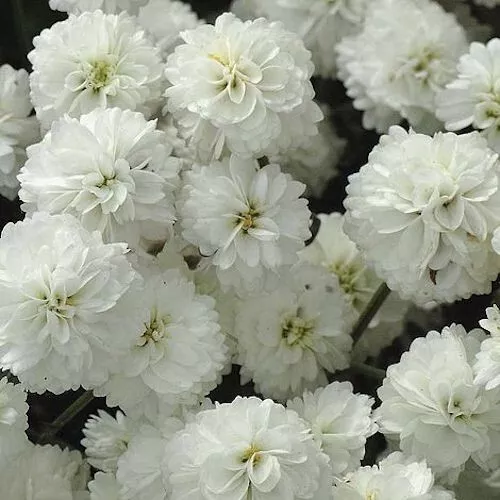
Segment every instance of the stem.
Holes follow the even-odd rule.
[[[363,363],[351,363],[352,370],[361,374],[377,380],[378,381],[383,381],[386,376],[386,372],[384,370],[377,368],[371,366]]]
[[[368,305],[359,318],[351,333],[353,341],[353,346],[357,343],[368,326],[384,302],[391,292],[385,283],[382,283],[372,297]]]
[[[27,35],[25,28],[25,24],[24,20],[25,18],[23,5],[21,0],[13,0],[12,4],[15,20],[17,35],[23,51],[23,55],[24,59],[31,48],[31,41]]]
[[[87,391],[79,397],[60,415],[50,424],[48,424],[48,430],[42,434],[39,440],[41,442],[49,442],[72,420],[91,403],[94,399],[92,391]]]

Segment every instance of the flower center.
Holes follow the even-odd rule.
[[[413,69],[416,78],[427,84],[432,75],[432,67],[439,59],[439,54],[434,48],[430,47],[426,47],[419,53],[412,57],[413,62],[414,60]]]
[[[296,315],[285,318],[282,323],[282,338],[286,341],[289,346],[293,346],[303,344],[310,335],[314,331],[315,323],[313,320],[308,320],[301,317],[301,311],[299,307]]]
[[[256,209],[254,207],[250,206],[247,212],[242,212],[237,215],[236,224],[237,225],[241,224],[241,228],[243,232],[248,232],[249,229],[256,227],[257,220],[261,213]]]
[[[243,453],[240,458],[241,462],[245,464],[249,462],[254,466],[258,464],[262,459],[261,452],[260,448],[256,446],[253,442]]]
[[[159,316],[158,312],[155,308],[151,313],[150,319],[150,323],[145,323],[145,330],[142,335],[137,342],[137,346],[141,347],[149,343],[155,343],[159,342],[163,339],[168,337],[167,325],[172,321],[171,315]]]
[[[74,307],[71,300],[71,297],[63,297],[57,293],[49,295],[43,294],[40,298],[43,302],[41,306],[39,306],[39,310],[43,309],[48,312],[52,313],[59,317],[63,319],[71,319],[74,315]]]
[[[355,266],[340,262],[331,262],[328,267],[329,271],[337,276],[339,283],[344,292],[353,300],[356,298],[354,297],[358,291],[358,280],[363,270],[355,267]]]
[[[87,73],[86,86],[91,89],[96,93],[102,88],[110,84],[112,79],[115,74],[116,70],[116,66],[108,61],[101,60],[90,63],[89,69]]]

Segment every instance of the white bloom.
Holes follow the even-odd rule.
[[[492,335],[481,343],[481,350],[477,353],[474,368],[476,374],[475,383],[485,385],[487,390],[500,386],[500,311],[497,305],[486,309],[487,319],[482,319],[479,323],[482,328],[488,331]]]
[[[171,500],[189,499],[194,500],[212,499],[217,500],[228,500],[248,498],[266,500],[291,499],[328,500],[331,496],[331,480],[327,465],[327,459],[315,444],[304,421],[294,412],[270,400],[237,397],[232,403],[218,405],[215,409],[199,413],[195,421],[187,424],[184,430],[175,435],[167,447],[164,463],[172,488]]]
[[[340,500],[454,500],[456,496],[451,492],[434,485],[434,478],[431,470],[423,460],[418,462],[411,458],[405,458],[402,453],[394,452],[377,465],[362,467],[342,481],[338,481],[334,488],[334,498]]]
[[[87,421],[83,430],[84,438],[81,443],[85,448],[85,454],[90,465],[104,472],[116,472],[118,459],[126,450],[129,442],[135,433],[137,432],[138,424],[135,420],[125,416],[122,412],[118,411],[114,417],[102,410],[98,410],[98,415],[92,415]]]
[[[337,175],[337,165],[344,151],[346,144],[345,140],[337,136],[334,128],[326,117],[318,126],[319,133],[312,137],[301,146],[287,148],[280,154],[269,156],[269,162],[280,164],[283,170],[291,175],[295,179],[307,185],[308,191],[314,196],[319,198],[327,187],[330,180]]]
[[[228,159],[205,166],[196,167],[185,175],[185,182],[178,204],[184,238],[199,247],[202,255],[213,255],[213,262],[221,273],[232,272],[250,280],[262,276],[264,270],[275,270],[281,265],[296,261],[296,252],[303,247],[305,241],[310,236],[309,225],[310,212],[307,208],[307,200],[299,197],[306,187],[280,171],[280,167],[274,163],[260,169],[256,161],[242,159],[233,155]]]
[[[349,334],[354,318],[353,310],[343,296],[336,278],[320,268],[304,264],[300,264],[282,272],[278,288],[274,291],[243,299],[239,302],[235,324],[235,332],[239,342],[239,354],[238,363],[242,365],[242,374],[245,379],[251,378],[255,384],[257,391],[268,397],[280,400],[302,394],[305,388],[314,389],[327,383],[326,373],[344,369],[349,366],[349,354],[352,344],[352,339]]]
[[[495,151],[500,152],[500,71],[498,67],[500,60],[500,39],[494,38],[485,45],[478,42],[473,42],[470,47],[469,52],[461,57],[457,67],[458,75],[456,79],[447,85],[445,90],[439,93],[437,97],[438,108],[436,112],[439,119],[445,122],[446,128],[453,131],[462,129],[471,125],[478,129],[482,130],[490,145]]]
[[[173,435],[183,428],[183,422],[175,418],[165,418],[155,426],[147,424],[143,425],[129,443],[128,449],[120,458],[118,462],[117,479],[120,486],[121,500],[165,500],[170,499],[170,488],[168,476],[164,474],[162,465],[166,452],[166,447]]]
[[[193,147],[191,147],[186,139],[182,135],[176,123],[171,114],[169,114],[159,118],[157,124],[157,128],[166,134],[166,140],[172,147],[173,155],[181,160],[183,170],[191,169],[195,161],[196,153]]]
[[[180,34],[184,30],[197,28],[201,23],[198,17],[189,4],[182,1],[174,0],[149,0],[145,6],[140,8],[138,16],[138,23],[153,36],[164,58],[173,51],[176,46],[182,42]]]
[[[19,195],[24,203],[22,207],[25,212],[44,211],[51,213],[70,213],[79,219],[85,228],[102,232],[105,241],[126,241],[134,248],[145,241],[165,241],[175,219],[174,200],[173,192],[179,181],[178,174],[182,161],[171,156],[172,150],[163,133],[157,130],[155,121],[146,121],[142,114],[114,108],[110,109],[97,109],[79,119],[65,117],[53,124],[50,133],[46,135],[42,142],[27,149],[29,158],[19,176],[21,187]]]
[[[235,153],[247,156],[260,156],[277,141],[290,141],[280,135],[293,136],[299,141],[305,129],[307,137],[317,133],[316,123],[322,119],[321,109],[312,101],[314,94],[310,80],[313,68],[309,53],[296,35],[283,29],[281,23],[270,23],[262,18],[244,23],[232,14],[226,13],[218,17],[214,25],[204,25],[194,30],[185,31],[180,35],[186,43],[177,47],[174,53],[169,56],[165,75],[172,85],[166,91],[168,111],[172,112],[190,135],[201,159],[207,161],[222,154],[224,147]]]
[[[38,123],[35,117],[30,116],[32,108],[29,96],[29,84],[28,73],[23,69],[17,71],[10,66],[6,64],[0,67],[0,195],[12,200],[16,197],[19,184],[17,180],[18,171],[26,158],[26,147],[38,140],[40,132]]]
[[[114,474],[108,473],[97,472],[93,480],[88,485],[90,493],[90,500],[123,500],[120,494],[120,487]]]
[[[356,108],[364,111],[363,124],[366,128],[375,128],[380,132],[386,131],[389,126],[399,122],[402,117],[407,119],[413,127],[430,128],[435,127],[435,123],[427,123],[434,114],[435,108],[434,102],[436,93],[455,77],[457,59],[467,50],[467,42],[465,33],[452,14],[446,13],[440,5],[430,0],[383,0],[376,2],[370,2],[363,30],[359,35],[344,38],[337,47],[338,51],[339,76],[344,82]]]
[[[403,298],[422,304],[432,301],[447,302],[491,291],[491,283],[498,274],[499,260],[490,247],[491,233],[500,223],[499,157],[488,148],[485,140],[477,133],[462,135],[438,133],[433,137],[406,131],[399,127],[391,127],[388,135],[383,137],[371,153],[367,164],[357,173],[350,176],[344,203],[347,210],[345,229],[350,238],[358,245],[367,261],[390,288],[399,292]]]
[[[334,382],[325,387],[317,389],[314,393],[305,390],[302,398],[297,398],[287,403],[287,408],[294,410],[310,425],[314,438],[321,447],[322,451],[330,457],[330,466],[334,475],[338,476],[359,467],[365,452],[366,439],[375,433],[377,429],[371,418],[371,411],[374,400],[365,395],[353,393],[353,388],[350,382]]]
[[[5,463],[8,463],[29,444],[25,432],[28,427],[28,421],[27,417],[28,405],[26,401],[27,394],[19,384],[8,383],[6,375],[0,381],[0,468],[3,468]]]
[[[257,11],[262,15],[273,21],[282,21],[286,28],[298,34],[304,41],[305,45],[312,53],[312,57],[315,67],[315,73],[326,78],[336,78],[336,59],[334,50],[336,45],[346,36],[356,34],[362,29],[365,14],[370,0],[276,0],[271,2],[267,0],[257,0]]]
[[[153,106],[152,102],[160,97],[161,91],[162,66],[157,48],[153,47],[133,19],[124,13],[119,15],[105,15],[100,10],[76,16],[71,15],[67,20],[54,24],[50,29],[46,29],[32,41],[35,48],[28,55],[34,71],[30,74],[31,96],[37,116],[46,131],[52,122],[66,113],[75,118],[98,107],[117,107],[151,113],[147,106]]]
[[[31,219],[5,226],[0,239],[0,366],[9,370],[31,391],[40,392],[47,390],[58,393],[84,385],[88,386],[104,382],[107,378],[109,360],[127,349],[133,341],[133,332],[119,331],[137,320],[128,313],[124,305],[125,295],[136,275],[125,256],[127,249],[124,244],[103,244],[101,236],[98,232],[90,233],[83,229],[76,219],[68,215],[51,216],[36,212]]]
[[[344,216],[339,213],[317,214],[320,221],[320,227],[312,243],[299,252],[300,259],[325,268],[338,277],[339,283],[346,298],[355,307],[357,314],[362,314],[382,282],[366,264],[355,244],[350,240],[343,230]],[[397,293],[391,293],[354,347],[353,358],[362,363],[367,357],[376,357],[383,348],[389,346],[402,331],[402,321],[409,305],[400,299]]]
[[[412,343],[409,352],[403,354],[400,362],[389,367],[383,385],[377,392],[383,404],[376,410],[376,417],[383,433],[398,437],[403,452],[421,459],[425,458],[430,466],[438,473],[448,475],[448,480],[455,480],[464,464],[471,458],[481,467],[487,469],[490,458],[500,452],[500,394],[498,390],[486,391],[481,386],[474,384],[474,373],[471,365],[478,350],[482,334],[481,330],[475,330],[467,334],[462,325],[453,325],[443,329],[442,333],[430,331],[425,338],[418,338]]]
[[[114,14],[123,11],[127,11],[131,14],[136,14],[139,7],[145,4],[149,0],[49,0],[49,5],[51,9],[74,14],[79,14],[86,11],[90,11],[101,10],[108,14]]]
[[[84,500],[88,498],[85,492],[89,474],[88,467],[82,461],[81,454],[77,451],[61,450],[58,446],[44,445],[46,446],[30,445],[25,452],[2,469],[0,473],[0,498],[7,500]]]
[[[248,20],[263,16],[264,15],[262,2],[259,0],[232,0],[230,7],[230,11],[238,17],[243,20]]]
[[[475,3],[478,5],[482,5],[489,8],[493,8],[499,5],[500,5],[500,0],[474,0],[474,4]]]
[[[214,300],[210,297],[196,294],[194,284],[186,279],[176,268],[161,272],[155,268],[143,268],[145,284],[144,289],[138,290],[133,296],[135,313],[141,326],[133,331],[136,342],[127,355],[120,360],[111,379],[99,391],[99,395],[106,395],[109,406],[120,405],[126,412],[144,410],[148,398],[158,399],[171,405],[194,403],[216,387],[222,369],[226,362],[226,349],[219,325]]]

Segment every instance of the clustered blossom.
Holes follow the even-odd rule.
[[[476,374],[475,383],[484,384],[487,390],[497,388],[500,384],[500,312],[497,305],[486,309],[487,318],[480,320],[479,324],[482,328],[490,333],[490,337],[486,338],[481,344],[481,350],[476,355],[476,361],[474,365],[474,369]]]
[[[431,0],[382,0],[375,2],[370,2],[361,34],[344,38],[337,47],[338,54],[339,76],[346,86],[348,95],[354,99],[354,107],[363,111],[363,124],[365,128],[374,128],[381,133],[404,118],[413,126],[423,131],[438,128],[434,116],[436,93],[454,78],[459,57],[467,50],[467,40],[464,30],[453,15],[445,12],[440,5]]]
[[[73,14],[80,14],[87,11],[101,10],[109,14],[115,14],[123,11],[127,11],[131,14],[136,14],[138,8],[142,5],[146,4],[149,0],[49,0],[49,4],[52,9]]]
[[[105,14],[99,11],[85,12],[79,16],[71,15],[67,20],[56,23],[50,29],[46,29],[33,40],[34,48],[28,55],[34,71],[30,74],[31,97],[37,116],[44,130],[48,130],[52,122],[66,114],[73,117],[78,117],[100,107],[115,107],[140,111],[149,116],[154,110],[162,90],[162,66],[158,49],[154,47],[133,19],[125,13],[118,15]]]
[[[166,92],[168,112],[172,112],[198,149],[198,153],[204,161],[220,157],[225,148],[234,153],[246,156],[261,156],[274,148],[273,143],[287,144],[296,143],[317,133],[316,123],[321,120],[322,114],[319,108],[312,100],[314,93],[310,80],[314,67],[310,59],[310,55],[296,35],[283,29],[281,23],[271,23],[262,18],[252,21],[243,22],[229,12],[217,18],[214,26],[206,25],[181,33],[184,44],[178,46],[173,54],[168,57],[165,74],[171,85]]]
[[[403,297],[424,304],[432,301],[447,302],[491,291],[491,283],[498,276],[499,260],[491,245],[492,233],[500,223],[499,161],[497,155],[487,148],[486,142],[477,132],[458,136],[453,133],[438,133],[433,137],[406,131],[394,125],[369,155],[368,163],[350,177],[344,204],[347,210],[346,233],[361,249],[363,255],[379,276]]]
[[[16,197],[19,185],[17,175],[19,170],[26,158],[26,147],[38,140],[40,132],[38,122],[34,116],[29,116],[33,107],[29,98],[29,80],[28,73],[23,69],[17,71],[8,64],[0,66],[0,195],[12,200]]]
[[[449,481],[455,481],[464,465],[470,458],[486,470],[494,465],[489,461],[500,452],[500,392],[496,390],[487,391],[484,387],[475,383],[473,365],[483,334],[481,330],[475,330],[467,334],[463,326],[454,324],[444,328],[442,332],[430,331],[425,338],[418,338],[412,344],[408,352],[403,353],[400,362],[389,367],[383,384],[377,393],[383,404],[376,410],[377,419],[383,433],[396,437],[403,452],[424,460]]]
[[[475,128],[482,130],[490,146],[496,151],[500,153],[500,75],[498,67],[500,56],[500,39],[494,38],[485,45],[478,42],[472,43],[468,53],[461,57],[457,67],[458,73],[457,78],[448,84],[445,89],[438,94],[437,99],[438,107],[436,113],[438,118],[442,120],[448,130],[455,131],[463,129],[471,125]]]
[[[181,160],[172,156],[172,148],[168,143],[163,132],[156,130],[156,121],[147,121],[142,114],[116,108],[106,109],[97,109],[77,119],[66,116],[53,124],[51,130],[39,144],[34,145],[28,149],[28,159],[19,176],[21,184],[20,196],[23,210],[30,214],[36,211],[43,211],[53,214],[70,213],[80,220],[85,228],[100,231],[107,242],[125,241],[134,248],[149,241],[166,241],[175,218],[173,191],[179,183],[178,173],[181,167]]]

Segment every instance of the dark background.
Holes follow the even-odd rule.
[[[342,204],[348,175],[358,170],[365,162],[369,152],[378,140],[377,134],[365,131],[361,125],[361,114],[354,109],[340,81],[314,80],[318,99],[331,105],[333,109],[332,118],[339,135],[347,139],[348,144],[338,167],[339,175],[331,182],[321,200],[311,200],[311,208],[313,212],[343,211]],[[42,30],[55,22],[66,18],[66,14],[52,11],[48,6],[48,0],[2,0],[2,11],[0,19],[0,64],[8,63],[17,68],[30,68],[26,55],[32,48],[32,38]],[[485,307],[491,303],[492,298],[483,296],[442,308],[429,315],[429,323],[437,330],[453,322],[462,322],[467,329],[476,327],[479,319],[483,317]],[[45,424],[52,422],[79,394],[30,396],[30,428],[34,441],[45,428]],[[409,321],[405,334],[400,337],[391,348],[387,349],[375,360],[370,363],[384,369],[390,364],[396,362],[414,337],[425,334],[419,321]],[[60,434],[61,442],[77,447],[81,438],[81,428],[89,413],[104,405],[102,400],[96,400],[70,425],[66,426]],[[254,393],[251,386],[241,388],[236,367],[212,396],[219,401],[230,401],[238,394],[246,395]],[[192,0],[188,1],[202,18],[211,21],[220,13],[228,8],[229,0]],[[22,219],[18,201],[12,202],[0,197],[0,229],[8,222]],[[379,382],[357,374],[347,372],[334,377],[350,379],[358,391],[374,395]],[[483,22],[494,26],[494,33],[500,34],[500,9],[492,10],[474,7],[473,13]],[[381,443],[376,441],[368,448],[367,461],[369,462],[380,449]]]

